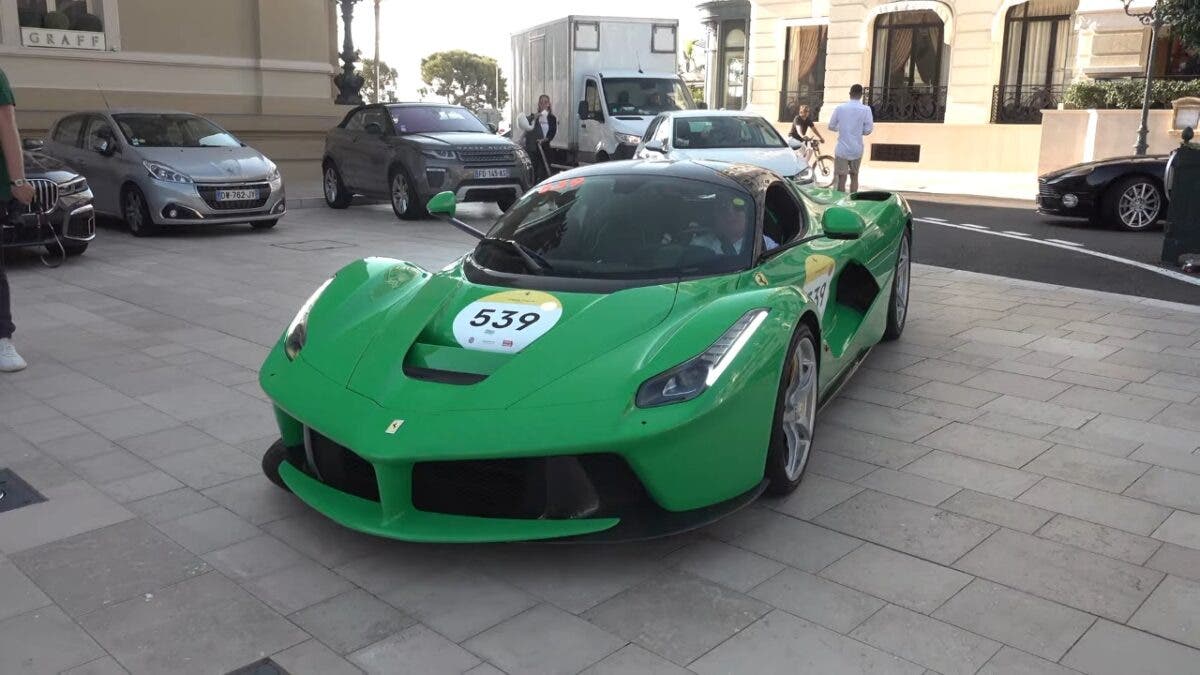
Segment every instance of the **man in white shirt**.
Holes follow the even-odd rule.
[[[873,132],[873,114],[871,108],[862,103],[863,89],[862,85],[856,84],[850,88],[850,100],[836,107],[828,124],[828,128],[838,134],[837,144],[835,152],[835,166],[836,190],[845,191],[847,175],[849,177],[851,192],[857,192],[859,185],[858,175],[864,151],[863,137]]]

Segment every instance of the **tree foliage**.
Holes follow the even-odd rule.
[[[421,77],[432,93],[446,98],[449,102],[475,110],[491,106],[501,109],[508,100],[507,79],[501,74],[499,78],[499,95],[497,100],[496,86],[498,65],[496,59],[461,50],[450,50],[431,54],[421,60]]]
[[[376,62],[372,59],[362,59],[361,73],[365,81],[363,86],[362,93],[365,99],[372,103],[387,102],[394,102],[398,100],[396,91],[398,71],[383,61],[379,61],[379,93],[375,89],[375,78]]]
[[[1159,11],[1163,12],[1164,21],[1170,28],[1172,35],[1178,36],[1187,47],[1194,50],[1200,50],[1200,0],[1159,0]]]

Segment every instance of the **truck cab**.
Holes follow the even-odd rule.
[[[584,94],[577,104],[578,133],[577,140],[579,162],[586,163],[632,158],[636,148],[652,119],[664,111],[694,109],[696,105],[683,81],[676,74],[617,70],[583,74],[578,89]]]

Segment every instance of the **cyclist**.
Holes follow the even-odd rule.
[[[808,135],[810,131],[821,144],[826,140],[821,136],[811,115],[811,109],[809,105],[803,103],[798,109],[790,129],[789,136],[805,143],[803,150],[806,161],[811,161],[814,150],[812,143]]]

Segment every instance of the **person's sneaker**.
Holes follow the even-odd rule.
[[[22,370],[27,367],[26,361],[21,357],[10,339],[9,338],[0,339],[0,372],[14,372]]]

